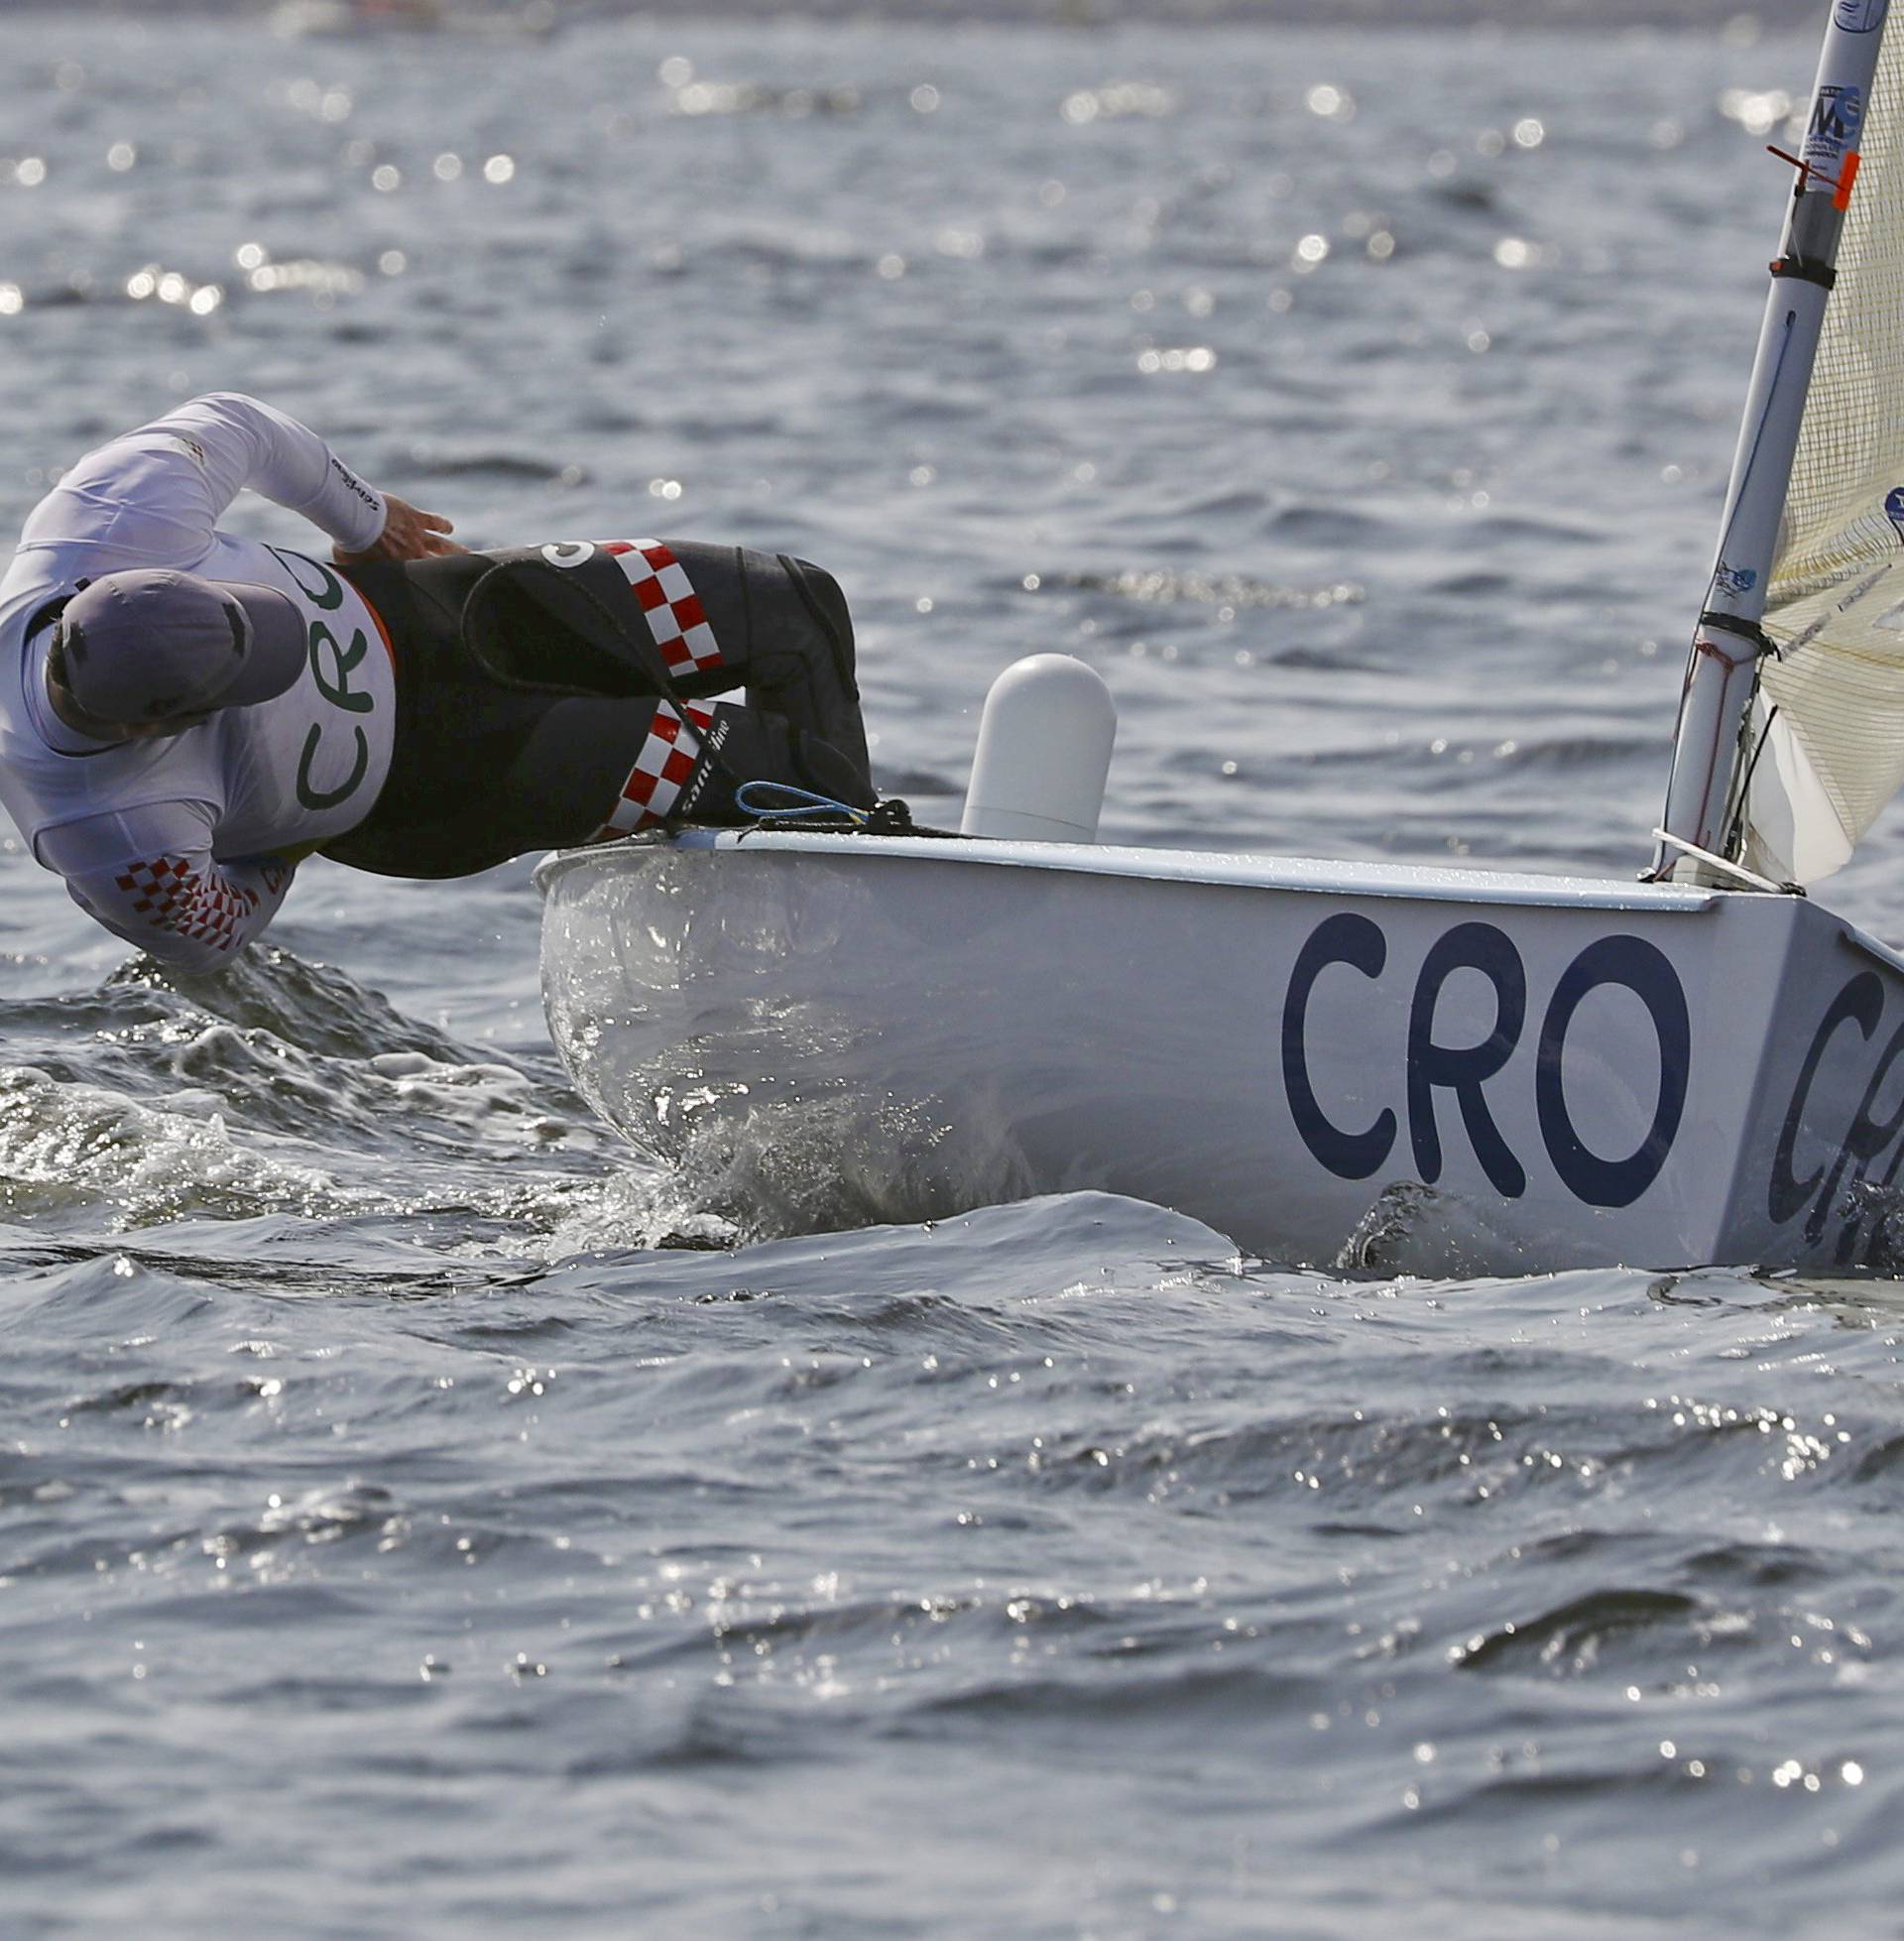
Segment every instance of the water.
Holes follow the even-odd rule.
[[[528,861],[460,885],[398,885],[309,864],[267,948],[222,980],[186,985],[127,962],[9,842],[0,914],[0,1929],[9,1934],[1286,1935],[1892,1931],[1904,1736],[1893,1524],[1904,1468],[1895,1289],[1721,1271],[1381,1280],[1256,1261],[1168,1210],[1082,1193],[920,1227],[788,1236],[708,1213],[703,1182],[645,1171],[567,1092],[541,1031]],[[594,24],[541,44],[279,42],[254,25],[15,19],[7,27],[2,525],[83,445],[198,389],[246,388],[313,422],[370,477],[452,515],[471,544],[653,531],[800,550],[833,568],[856,603],[881,775],[928,816],[953,812],[986,679],[1022,651],[1061,646],[1105,669],[1124,711],[1106,833],[1122,839],[1630,872],[1657,811],[1680,655],[1707,561],[1783,182],[1761,149],[1812,68],[1808,40],[1722,37]],[[1904,928],[1894,825],[1831,892],[1880,934]]]

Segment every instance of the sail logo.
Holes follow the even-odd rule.
[[[1802,159],[1812,167],[1829,166],[1835,170],[1845,151],[1855,146],[1863,115],[1863,91],[1857,87],[1829,84],[1818,89]]]
[[[1881,29],[1888,11],[1889,0],[1839,0],[1834,12],[1834,24],[1843,31],[1856,34],[1864,34]]]
[[[1904,544],[1904,485],[1890,490],[1884,501],[1884,513],[1898,535],[1900,542]]]

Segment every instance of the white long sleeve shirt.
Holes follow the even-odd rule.
[[[83,456],[32,513],[0,588],[0,796],[38,863],[64,876],[71,897],[109,930],[183,971],[213,971],[268,924],[283,901],[294,867],[278,852],[340,835],[368,814],[388,773],[394,729],[394,664],[389,642],[375,612],[322,557],[220,533],[215,522],[246,487],[302,515],[350,551],[370,547],[385,528],[385,503],[310,430],[252,398],[218,393],[194,400]],[[288,692],[258,705],[225,709],[175,737],[101,744],[64,725],[53,711],[44,680],[52,615],[82,579],[155,566],[184,570],[212,580],[261,583],[287,592],[305,614],[308,664]]]

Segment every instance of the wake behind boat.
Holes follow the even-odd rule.
[[[886,1217],[922,1217],[1028,1192],[1101,1185],[1177,1207],[1279,1259],[1383,1261],[1397,1231],[1429,1235],[1445,1264],[1505,1269],[1610,1262],[1891,1265],[1904,1146],[1904,959],[1808,901],[1800,888],[1841,866],[1904,775],[1904,177],[1894,125],[1904,106],[1904,48],[1885,49],[1886,0],[1835,0],[1774,281],[1710,583],[1693,646],[1659,855],[1642,884],[1026,841],[689,830],[565,853],[542,865],[544,989],[551,1032],[580,1089],[649,1151],[704,1160],[741,1148],[802,1150]]]

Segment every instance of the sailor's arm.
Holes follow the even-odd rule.
[[[217,393],[194,399],[83,456],[30,516],[21,545],[78,545],[99,548],[98,572],[140,565],[169,565],[190,570],[211,548],[217,521],[242,490],[251,489],[313,522],[347,554],[410,557],[452,547],[438,537],[449,523],[374,490],[338,457],[317,433],[270,406],[238,393]],[[385,552],[396,542],[405,549]]]
[[[71,899],[105,928],[173,968],[197,975],[226,967],[240,947],[262,932],[282,907],[296,864],[277,855],[217,862],[210,853],[211,813],[187,802],[128,813],[92,816],[44,831],[37,847],[42,860],[64,876]]]

